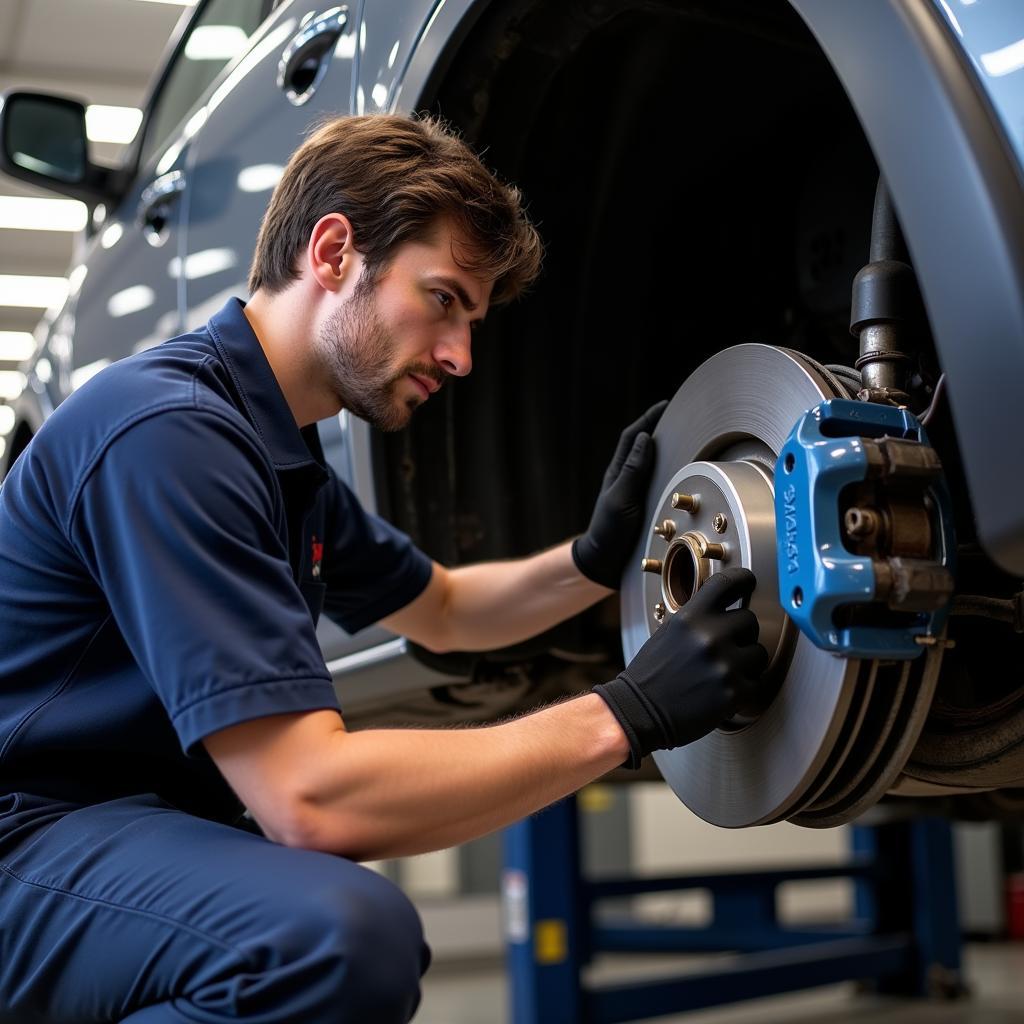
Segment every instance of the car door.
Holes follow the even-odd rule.
[[[122,199],[99,227],[84,263],[71,278],[78,289],[73,322],[72,387],[106,364],[171,337],[181,330],[183,304],[180,226],[188,184],[185,172],[195,106],[223,68],[244,50],[248,39],[262,20],[269,0],[204,0],[184,22],[171,46],[171,54],[146,106],[146,117],[132,154],[138,169]]]

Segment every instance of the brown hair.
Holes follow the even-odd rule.
[[[395,248],[404,242],[430,238],[440,217],[451,217],[463,245],[455,256],[463,268],[494,282],[492,301],[496,305],[518,296],[539,274],[543,243],[522,208],[520,191],[499,181],[461,139],[435,118],[386,115],[344,116],[325,122],[295,151],[274,191],[261,226],[249,278],[249,291],[279,292],[299,276],[296,264],[317,221],[330,212],[344,213],[353,225],[354,244],[365,260],[369,281],[385,269]]]

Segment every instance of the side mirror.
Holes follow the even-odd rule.
[[[89,159],[84,104],[73,99],[37,93],[13,91],[0,96],[0,170],[14,177],[90,203],[107,202],[115,198],[120,177],[117,171],[92,164]]]

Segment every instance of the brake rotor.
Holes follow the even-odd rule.
[[[841,739],[851,744],[850,726],[864,711],[854,705],[861,663],[822,652],[787,622],[768,650],[781,661],[782,682],[771,703],[752,722],[720,729],[686,746],[653,755],[660,772],[681,801],[706,821],[729,828],[768,823],[787,817],[821,786],[820,776]],[[653,532],[663,522],[666,488],[676,479],[686,480],[692,463],[709,463],[729,476],[736,461],[760,465],[771,491],[775,461],[795,420],[807,410],[838,391],[797,354],[767,345],[747,344],[716,353],[687,378],[668,405],[655,432],[656,457],[647,509],[648,528],[634,557],[638,571],[627,571],[621,592],[623,653],[629,661],[658,625],[653,575],[639,571],[641,560],[657,558],[665,549],[664,537]],[[764,588],[778,606],[775,570],[764,566],[775,561],[774,539],[767,552],[744,551],[739,537],[717,565],[748,565],[759,578],[756,594]],[[677,513],[677,534],[689,527],[686,509]],[[705,516],[718,512],[698,494]],[[665,601],[665,615],[675,610]]]
[[[685,381],[668,406],[656,430],[657,451],[647,508],[648,528],[635,553],[635,569],[626,573],[621,594],[623,648],[629,661],[666,616],[676,613],[709,575],[724,565],[745,565],[753,570],[759,582],[750,603],[761,625],[760,640],[770,653],[775,689],[767,705],[686,746],[653,755],[660,772],[681,801],[706,821],[725,827],[743,827],[787,819],[816,828],[840,824],[861,814],[897,782],[920,732],[933,696],[941,659],[940,647],[911,662],[879,662],[842,658],[818,649],[781,612],[776,587],[773,477],[775,462],[793,424],[807,409],[830,397],[846,397],[841,382],[819,365],[791,350],[753,344],[726,349],[706,361]]]
[[[897,785],[924,726],[934,695],[942,660],[942,647],[936,646],[914,661],[879,665],[875,693],[858,740],[832,784],[790,820],[803,826],[824,828],[846,823],[861,815]]]

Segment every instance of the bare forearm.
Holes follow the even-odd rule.
[[[584,610],[612,592],[582,576],[573,563],[570,541],[562,545],[521,560],[483,563],[450,571],[450,592],[445,617],[448,624],[446,639],[450,650],[487,650],[510,645],[536,635]]]
[[[501,725],[461,730],[370,730],[353,733],[338,732],[330,752],[309,781],[307,831],[301,844],[358,859],[370,859],[413,854],[452,846],[501,828],[554,802],[622,763],[629,750],[624,733],[600,697],[590,694]]]

